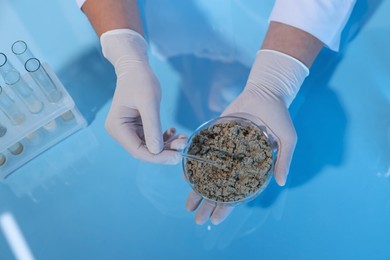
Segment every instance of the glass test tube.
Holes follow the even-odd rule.
[[[7,132],[7,128],[1,124],[0,125],[0,138],[4,136]]]
[[[8,148],[9,152],[10,152],[14,155],[18,155],[22,153],[24,149],[23,145],[19,142],[16,143],[10,147]]]
[[[27,44],[23,41],[19,40],[19,41],[14,42],[11,49],[12,49],[12,51],[23,65],[25,64],[27,60],[34,57],[30,50],[28,48]]]
[[[0,153],[0,167],[4,165],[6,161],[6,156],[2,153]]]
[[[0,110],[2,110],[4,114],[8,117],[12,124],[17,125],[22,124],[25,120],[25,116],[19,109],[13,100],[6,94],[1,86],[0,87]]]
[[[43,104],[36,96],[33,90],[28,85],[20,75],[20,73],[13,67],[11,63],[7,62],[7,58],[4,53],[0,53],[0,74],[2,75],[4,80],[7,85],[11,87],[19,96],[28,108],[31,113],[39,113],[43,108]]]
[[[56,131],[57,127],[57,123],[55,119],[51,121],[44,125],[43,128],[49,132],[53,132]]]
[[[75,117],[74,116],[71,110],[70,110],[66,112],[61,115],[62,120],[66,122],[71,120]]]
[[[35,145],[39,144],[41,141],[41,134],[37,131],[39,130],[32,132],[26,136],[26,139],[31,143],[29,144]]]
[[[35,58],[29,58],[25,63],[25,68],[29,73],[36,83],[41,89],[42,91],[50,102],[55,103],[59,101],[62,97],[62,93],[57,87],[41,64],[39,60]]]

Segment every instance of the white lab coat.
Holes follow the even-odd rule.
[[[356,0],[276,0],[269,20],[284,23],[300,29],[309,33],[320,40],[329,48],[335,51],[339,49],[341,33],[350,16]],[[86,0],[75,0],[81,8]]]
[[[330,49],[337,51],[339,47],[341,34],[343,29],[349,18],[356,1],[354,0],[276,0],[269,20],[279,22],[293,26],[309,33],[319,39]]]

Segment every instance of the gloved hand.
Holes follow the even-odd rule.
[[[134,31],[127,29],[119,29],[106,32],[100,38],[104,56],[114,65],[117,77],[117,84],[111,107],[107,117],[105,126],[109,134],[127,150],[131,154],[138,159],[150,162],[166,164],[175,164],[179,162],[181,158],[180,153],[172,150],[183,149],[186,143],[186,138],[184,135],[172,136],[172,132],[176,131],[171,129],[163,135],[168,137],[164,140],[161,128],[160,115],[160,111],[161,91],[159,82],[149,65],[147,54],[147,43],[141,35]]]
[[[297,140],[297,136],[288,111],[288,108],[298,92],[301,85],[309,72],[308,68],[302,63],[294,58],[280,52],[271,50],[260,50],[252,67],[246,86],[241,94],[227,107],[222,116],[233,115],[240,116],[251,120],[259,125],[264,125],[277,143],[277,157],[274,169],[274,176],[277,183],[281,186],[285,185],[290,165]],[[195,221],[199,224],[204,224],[210,217],[213,224],[219,224],[229,215],[233,207],[214,206],[205,200],[199,208],[195,216]],[[187,200],[186,206],[189,211],[193,211],[197,209],[203,199],[196,192],[191,191]]]

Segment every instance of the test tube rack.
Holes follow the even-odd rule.
[[[0,139],[0,180],[4,179],[11,175],[14,171],[43,152],[72,134],[77,131],[87,126],[87,122],[77,108],[72,98],[56,75],[47,63],[41,64],[54,83],[62,93],[62,99],[55,103],[49,102],[43,93],[27,72],[22,77],[34,91],[36,95],[44,104],[42,111],[36,114],[32,114],[14,92],[9,87],[2,85],[3,89],[14,101],[26,116],[25,121],[19,125],[13,125],[3,112],[0,111],[0,124],[7,129],[6,133]]]

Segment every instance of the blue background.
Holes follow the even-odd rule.
[[[198,226],[193,222],[193,213],[185,212],[185,200],[190,188],[183,180],[181,167],[149,164],[135,160],[108,136],[103,127],[115,86],[115,75],[112,67],[101,54],[98,40],[86,19],[73,1],[57,0],[48,1],[0,0],[0,51],[11,54],[10,45],[19,38],[25,40],[35,55],[52,66],[72,96],[90,125],[33,160],[0,183],[0,215],[11,214],[17,223],[35,259],[241,259],[245,257],[257,259],[390,259],[390,48],[389,1],[359,1],[343,34],[342,46],[339,54],[323,49],[290,109],[299,139],[286,188],[278,187],[273,179],[261,196],[251,203],[237,207],[223,224]],[[198,125],[217,115],[243,88],[255,55],[265,35],[268,16],[274,2],[253,0],[145,1],[140,2],[145,28],[150,44],[150,62],[163,87],[162,115],[163,127],[175,126],[181,132],[190,134]],[[1,229],[0,232],[0,259],[14,259],[13,254]]]

